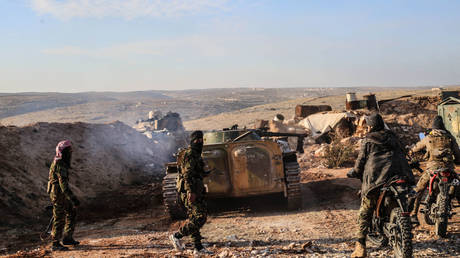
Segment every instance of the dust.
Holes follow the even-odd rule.
[[[118,192],[118,201],[133,203],[129,201],[129,194],[124,194],[123,187],[127,186],[153,183],[161,181],[163,165],[167,160],[168,154],[159,145],[120,121],[107,124],[68,123],[38,123],[23,127],[7,126],[0,126],[0,217],[0,230],[8,234],[19,235],[27,232],[49,219],[45,209],[50,203],[46,190],[49,168],[54,156],[56,143],[64,139],[70,139],[73,144],[73,159],[70,172],[70,187],[82,203],[81,209],[88,209],[100,203],[102,197]],[[115,199],[110,197],[111,202],[107,202],[99,207],[114,207]]]

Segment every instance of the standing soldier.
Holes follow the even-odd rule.
[[[427,170],[423,173],[418,182],[415,189],[416,193],[414,207],[411,213],[411,221],[415,224],[419,224],[417,215],[421,199],[431,177],[430,172],[438,169],[445,168],[455,171],[454,163],[456,164],[460,164],[460,150],[456,140],[445,127],[441,116],[436,116],[432,125],[432,129],[427,136],[417,143],[411,150],[412,154],[426,149],[426,153],[425,157],[428,158]]]
[[[372,221],[372,215],[376,207],[381,187],[395,176],[400,176],[406,178],[410,184],[414,183],[414,178],[398,138],[391,130],[386,130],[384,122],[382,118],[379,114],[372,114],[368,120],[369,132],[366,136],[361,145],[361,149],[353,169],[346,175],[349,177],[362,179],[361,198],[361,205],[359,211],[357,239],[355,250],[350,257],[366,257],[366,239],[368,231]]]
[[[56,251],[65,251],[69,249],[62,245],[77,245],[80,243],[72,238],[75,226],[76,208],[80,203],[69,187],[69,171],[71,163],[72,148],[70,140],[65,140],[60,142],[59,142],[56,148],[56,155],[50,169],[49,175],[48,190],[53,207],[53,222],[51,236],[53,241],[51,250]],[[64,231],[64,237],[61,245],[60,241]]]
[[[191,135],[190,148],[185,151],[184,155],[180,157],[178,161],[179,171],[179,177],[177,186],[177,190],[184,205],[187,211],[188,219],[184,225],[179,230],[179,231],[169,237],[176,250],[183,250],[183,246],[180,239],[186,236],[190,235],[194,243],[194,254],[213,254],[204,248],[201,242],[202,237],[200,233],[200,229],[205,223],[207,219],[207,206],[205,198],[206,191],[203,182],[203,177],[208,174],[204,171],[204,163],[201,156],[203,145],[203,135],[202,131],[194,131]]]

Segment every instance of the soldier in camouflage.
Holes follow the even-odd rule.
[[[53,220],[51,236],[53,241],[51,249],[54,251],[64,251],[69,249],[62,245],[77,245],[80,243],[72,238],[75,226],[76,208],[80,203],[69,187],[69,172],[71,161],[72,150],[70,141],[65,140],[60,142],[59,142],[56,148],[56,155],[50,169],[49,174],[48,191],[53,207]],[[60,241],[64,232],[64,236],[61,245]]]
[[[428,158],[427,170],[423,173],[418,182],[415,189],[416,193],[414,207],[411,213],[411,221],[415,224],[419,224],[417,215],[421,199],[430,179],[432,171],[443,168],[447,168],[455,172],[455,168],[454,164],[460,164],[460,150],[456,140],[445,127],[441,116],[436,116],[432,124],[432,128],[426,137],[420,141],[411,149],[411,153],[415,153],[426,149],[426,153],[425,158]]]
[[[184,155],[180,157],[178,161],[179,171],[179,177],[177,183],[177,190],[184,205],[187,211],[188,219],[184,225],[174,234],[169,236],[176,250],[182,250],[183,246],[180,240],[182,237],[190,235],[194,243],[194,254],[213,254],[204,248],[201,242],[202,237],[200,233],[200,229],[205,223],[207,219],[207,204],[205,198],[206,191],[203,182],[203,177],[207,176],[208,173],[204,170],[204,163],[201,156],[203,145],[203,133],[200,131],[194,131],[191,135],[190,148],[185,151]]]
[[[414,180],[412,172],[406,159],[398,137],[390,130],[385,129],[385,125],[382,117],[378,114],[373,114],[366,120],[369,127],[369,132],[363,140],[361,145],[361,149],[353,169],[347,175],[348,177],[361,179],[362,183],[361,194],[361,205],[359,210],[357,240],[354,252],[352,253],[351,257],[366,257],[366,237],[372,221],[372,215],[376,207],[380,189],[386,183],[396,176],[406,179],[409,184],[413,184]]]

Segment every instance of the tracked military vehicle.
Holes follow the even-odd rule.
[[[276,193],[283,193],[289,209],[297,209],[301,207],[302,199],[300,189],[299,165],[297,161],[297,152],[303,152],[303,140],[305,135],[300,134],[276,133],[259,130],[223,130],[204,133],[204,144],[202,156],[205,163],[211,172],[204,180],[208,198],[235,197],[243,197]],[[166,164],[166,174],[163,181],[163,189],[164,203],[167,211],[173,219],[183,218],[186,214],[176,191],[176,182],[180,168],[176,162]],[[290,148],[285,137],[298,137],[297,151]],[[186,150],[180,150],[176,155],[179,159]]]

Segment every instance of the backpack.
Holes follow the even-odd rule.
[[[436,132],[432,131],[429,135],[429,142],[431,146],[431,150],[430,155],[431,158],[436,161],[451,162],[453,161],[453,152],[451,148],[452,144],[452,138],[445,132]]]

